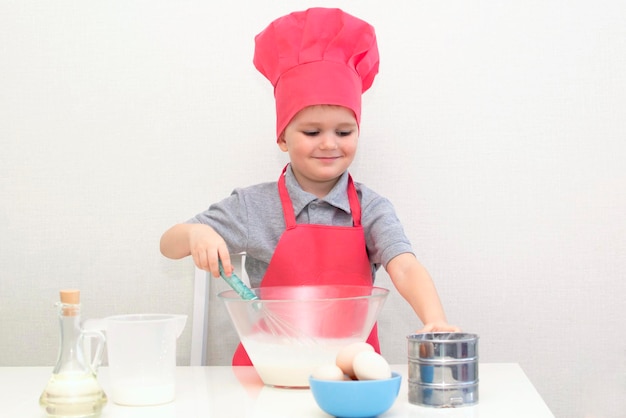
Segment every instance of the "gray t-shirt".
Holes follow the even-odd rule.
[[[187,222],[207,224],[216,230],[226,242],[231,253],[246,252],[246,269],[252,287],[258,287],[263,277],[279,240],[285,228],[285,223],[278,190],[277,182],[267,182],[243,188],[236,188],[229,197],[213,205]],[[362,184],[355,182],[355,187],[360,200],[363,225],[368,255],[372,266],[372,278],[380,265],[385,266],[393,258],[402,253],[413,253],[411,245],[390,201]],[[286,184],[298,224],[318,224],[344,226],[352,226],[352,219],[347,192],[348,172],[344,173],[329,194],[321,199],[310,193],[303,191],[289,166],[286,172]]]

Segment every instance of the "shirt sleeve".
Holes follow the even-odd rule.
[[[386,198],[382,197],[366,187],[360,185],[362,213],[362,220],[365,233],[366,243],[370,260],[374,264],[386,266],[389,261],[400,254],[407,253],[415,253],[391,202]]]

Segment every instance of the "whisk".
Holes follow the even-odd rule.
[[[268,331],[274,336],[286,337],[290,342],[298,344],[315,344],[314,338],[306,334],[300,329],[271,310],[264,307],[261,299],[233,272],[229,277],[224,270],[221,261],[219,261],[219,274],[237,294],[244,300],[258,300],[252,306],[256,311],[262,313],[263,318],[263,322]]]

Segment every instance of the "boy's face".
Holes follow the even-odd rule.
[[[304,190],[322,197],[330,191],[338,179],[353,161],[356,152],[359,134],[357,122],[353,112],[349,109],[341,106],[318,105],[306,107],[302,110],[292,119],[279,139],[278,144],[282,151],[289,153],[292,169],[300,185]]]

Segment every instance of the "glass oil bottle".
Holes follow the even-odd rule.
[[[44,408],[49,417],[61,418],[98,417],[107,401],[107,397],[97,381],[96,371],[100,363],[104,344],[104,335],[98,331],[82,331],[80,320],[80,290],[61,290],[60,295],[60,303],[57,302],[60,328],[60,346],[56,365],[50,378],[39,400],[40,405]],[[92,361],[91,354],[86,352],[85,338],[95,340],[97,344]]]

